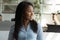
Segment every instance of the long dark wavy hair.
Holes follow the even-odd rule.
[[[31,5],[32,6],[33,6],[30,2],[24,1],[22,2],[20,2],[17,7],[15,17],[15,26],[13,36],[14,39],[18,40],[18,34],[20,30],[22,25],[22,21],[24,17],[23,16],[26,8]],[[28,21],[30,22],[30,26],[32,27],[30,27],[33,31],[33,32],[37,33],[37,22],[34,20]]]

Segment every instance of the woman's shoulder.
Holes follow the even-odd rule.
[[[42,29],[41,23],[36,23],[39,25],[37,26],[39,30]]]
[[[41,27],[41,23],[37,23],[38,27]]]

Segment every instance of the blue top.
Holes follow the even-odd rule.
[[[29,23],[26,31],[25,28],[22,26],[21,30],[18,35],[18,40],[43,40],[43,34],[42,36],[43,32],[41,25],[38,25],[38,28],[37,33],[34,33],[32,29],[31,30],[30,25]],[[12,26],[10,31],[9,34],[8,40],[14,40],[13,37],[14,26]]]

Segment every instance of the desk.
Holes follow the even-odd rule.
[[[47,33],[48,32],[60,32],[60,25],[49,25],[51,24],[47,25],[48,27]]]
[[[43,32],[43,36],[44,40],[60,40],[60,33],[48,32]],[[0,31],[0,40],[8,40],[9,31]]]

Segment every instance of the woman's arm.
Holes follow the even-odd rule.
[[[14,26],[11,26],[11,28],[9,34],[8,40],[13,40],[13,38]]]
[[[43,32],[42,28],[40,24],[38,24],[38,28],[37,35],[37,40],[43,40]]]

